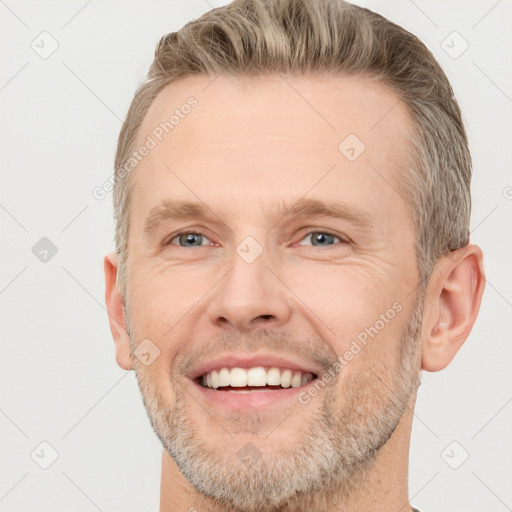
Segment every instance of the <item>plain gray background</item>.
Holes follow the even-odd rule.
[[[0,202],[2,262],[0,266],[1,334],[1,453],[0,510],[4,512],[53,511],[154,511],[158,510],[161,449],[142,405],[134,374],[117,368],[104,305],[103,255],[114,247],[111,196],[98,201],[91,192],[111,177],[118,133],[137,84],[144,78],[160,36],[226,1],[117,1],[82,0],[45,2],[1,0],[1,193]],[[424,512],[500,512],[512,509],[512,377],[510,373],[512,300],[512,200],[511,145],[512,79],[510,62],[512,1],[375,0],[355,2],[379,12],[419,36],[435,54],[451,80],[464,114],[474,160],[472,240],[483,248],[488,281],[479,317],[467,342],[446,371],[422,376],[411,443],[410,494],[412,503]],[[58,251],[53,255],[48,241],[39,241],[46,236]]]

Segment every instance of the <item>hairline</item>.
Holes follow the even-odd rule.
[[[396,171],[398,177],[405,175],[408,168],[428,165],[422,155],[421,128],[420,124],[414,115],[407,100],[403,100],[401,91],[384,77],[370,71],[358,72],[348,70],[312,70],[307,73],[293,72],[285,74],[285,76],[306,76],[313,79],[348,77],[349,78],[362,79],[366,82],[380,84],[395,95],[405,105],[405,109],[409,122],[409,140],[402,164]],[[126,196],[122,213],[125,215],[125,235],[126,253],[124,257],[123,279],[121,291],[124,297],[127,293],[128,283],[127,263],[129,250],[128,240],[130,225],[132,192],[140,162],[121,180]],[[407,209],[413,222],[415,231],[415,251],[418,270],[421,271],[421,256],[419,249],[420,226],[414,199],[414,188],[408,185],[408,180],[397,179],[396,184],[399,193],[407,204]],[[144,124],[152,107],[168,87],[188,78],[205,77],[214,77],[219,76],[206,72],[194,73],[190,72],[164,83],[147,108],[138,128],[133,141],[126,154],[130,155],[141,144],[142,130]],[[264,70],[260,72],[252,70],[242,73],[229,71],[225,76],[238,80],[248,79],[254,82],[270,77],[282,76],[278,71],[274,72]],[[423,289],[426,285],[426,280],[431,269],[426,269],[425,275],[420,275],[419,287]]]

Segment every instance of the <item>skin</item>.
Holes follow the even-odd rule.
[[[412,124],[404,104],[385,86],[369,78],[276,75],[242,80],[222,76],[191,76],[167,86],[149,109],[138,137],[141,144],[168,115],[194,95],[199,105],[136,166],[131,197],[126,305],[116,285],[117,258],[114,252],[105,256],[106,300],[118,364],[126,370],[135,369],[146,404],[162,411],[160,428],[170,431],[173,418],[182,417],[210,466],[231,472],[232,482],[246,484],[259,474],[256,467],[249,474],[235,454],[249,441],[265,454],[261,466],[276,473],[280,454],[290,461],[314,426],[346,442],[345,424],[354,426],[357,440],[372,440],[363,430],[364,419],[373,418],[384,443],[369,460],[355,468],[343,468],[328,492],[307,493],[272,510],[409,511],[407,477],[410,433],[420,370],[439,371],[448,365],[467,338],[477,316],[485,283],[482,252],[473,243],[438,261],[423,298],[418,295],[418,272],[414,247],[416,235],[409,204],[399,192],[400,174],[407,165],[408,139]],[[396,302],[402,309],[307,406],[296,403],[234,416],[188,394],[186,373],[202,357],[207,359],[225,352],[269,351],[314,360],[325,369],[346,352],[358,334],[374,322]],[[161,512],[196,510],[232,510],[191,485],[167,450],[162,457]],[[302,197],[343,201],[366,212],[370,222],[365,228],[344,220],[320,216],[307,218],[271,218],[265,214],[272,202],[294,203]],[[163,200],[203,201],[213,214],[212,219],[164,222],[151,233],[144,232],[145,218]],[[337,149],[341,141],[351,132],[364,142],[366,150],[352,163]],[[161,352],[150,366],[143,365],[131,352],[130,339],[133,346],[148,338]],[[262,246],[263,253],[249,265],[235,250],[250,235]],[[202,233],[202,246],[180,247],[176,232]],[[337,237],[314,247],[310,231],[326,231]],[[333,422],[320,422],[327,403]],[[346,450],[354,461],[359,452]],[[414,312],[420,312],[414,333]],[[322,455],[313,453],[311,463]],[[172,238],[174,245],[161,245]]]

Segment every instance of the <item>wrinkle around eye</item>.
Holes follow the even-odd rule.
[[[292,247],[296,246],[322,248],[341,246],[350,244],[350,241],[346,240],[341,236],[324,229],[311,229],[307,232],[302,234],[298,242],[292,243]],[[211,238],[200,231],[187,230],[189,231],[182,231],[171,235],[162,242],[162,247],[174,246],[180,248],[189,249],[195,247],[206,247],[217,246],[218,244],[210,239]],[[178,243],[173,243],[174,240],[178,240],[187,235],[194,235],[210,241],[210,243],[198,245],[183,246]],[[318,234],[325,235],[339,241],[328,245],[323,245],[306,244],[301,243],[308,238]]]

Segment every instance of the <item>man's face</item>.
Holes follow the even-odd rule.
[[[167,87],[156,99],[146,117],[138,137],[141,146],[192,95],[198,102],[138,165],[131,194],[127,302],[131,343],[146,348],[134,362],[146,408],[156,431],[170,455],[195,489],[203,494],[225,498],[249,510],[260,503],[279,504],[297,492],[348,483],[355,473],[369,467],[397,426],[407,405],[412,403],[420,366],[418,347],[421,303],[417,295],[416,236],[410,209],[398,191],[401,172],[405,171],[411,122],[397,96],[382,85],[369,79],[274,76],[240,81],[222,75],[214,80],[204,76],[189,77]],[[261,390],[258,374],[271,381],[277,370],[262,375],[261,369],[249,372],[259,384],[242,394],[235,379],[232,386],[221,385],[241,373],[233,368],[277,367],[286,386],[285,370],[300,370],[292,388]],[[219,389],[202,387],[203,373],[224,368]],[[194,212],[194,208],[177,208],[180,202],[195,202],[205,215],[177,218],[170,213]],[[341,205],[341,217],[323,213],[315,202]],[[330,370],[331,379],[321,379]]]

